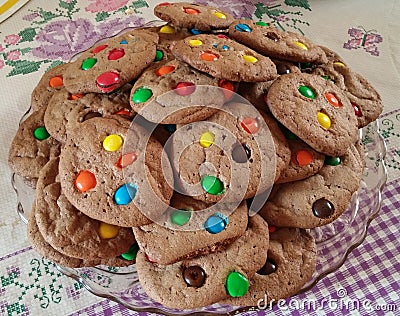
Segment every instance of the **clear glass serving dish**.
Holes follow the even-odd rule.
[[[383,139],[379,133],[378,121],[376,121],[359,131],[365,149],[366,166],[361,184],[358,191],[354,194],[349,208],[333,223],[310,231],[316,240],[318,254],[316,272],[300,292],[305,292],[309,290],[319,281],[327,275],[336,271],[345,261],[349,253],[355,248],[362,243],[366,236],[369,224],[379,213],[382,197],[382,190],[386,182],[387,176],[384,160],[386,149]],[[118,268],[102,266],[95,267],[74,269],[61,266],[56,267],[64,274],[82,283],[87,290],[97,296],[107,298],[119,303],[134,311],[140,311],[155,312],[167,315],[179,315],[236,314],[241,311],[256,310],[256,307],[243,307],[215,304],[200,309],[188,310],[177,310],[167,308],[149,298],[140,285],[136,271],[135,265],[122,268]],[[18,214],[26,224],[28,216],[34,197],[34,191],[23,182],[21,178],[13,175],[12,182],[18,197]]]

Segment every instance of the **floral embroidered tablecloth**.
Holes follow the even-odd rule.
[[[297,301],[306,298],[318,302],[317,306],[300,306],[289,301],[281,306],[275,306],[270,314],[303,314],[316,315],[322,313],[331,315],[376,313],[398,315],[400,311],[400,248],[399,244],[400,212],[400,106],[398,95],[400,91],[400,3],[395,0],[351,0],[322,1],[304,0],[236,0],[206,1],[200,0],[194,2],[218,6],[230,12],[237,18],[242,17],[271,22],[282,29],[302,33],[316,42],[337,51],[352,68],[367,77],[381,94],[385,107],[380,120],[381,133],[387,144],[386,164],[388,172],[388,181],[383,193],[382,208],[378,216],[371,222],[366,239],[360,246],[352,251],[340,269],[324,278],[308,292],[297,296]],[[0,315],[134,315],[138,314],[112,301],[92,295],[79,283],[61,274],[52,263],[38,256],[27,242],[25,225],[20,220],[16,211],[17,199],[10,182],[11,172],[7,165],[8,149],[22,115],[29,107],[30,93],[44,72],[55,65],[66,62],[79,52],[88,48],[100,39],[114,35],[124,28],[138,26],[155,19],[151,8],[160,1],[148,0],[31,0],[0,25],[0,114],[2,129],[0,136],[2,150],[0,154],[0,192],[1,198],[0,215]],[[336,304],[345,298],[357,304]],[[246,312],[245,315],[254,315],[258,312]],[[9,1],[0,1],[0,7]]]

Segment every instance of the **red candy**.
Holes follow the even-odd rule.
[[[248,133],[250,134],[254,134],[257,133],[260,127],[258,122],[254,118],[246,117],[246,119],[245,117],[241,123],[240,123],[242,128]]]
[[[217,37],[220,38],[225,39],[229,39],[229,37],[223,34],[218,34]]]
[[[75,180],[75,186],[79,191],[84,193],[91,189],[95,187],[97,183],[95,175],[91,172],[87,170],[84,170],[80,171]]]
[[[121,58],[125,55],[125,51],[122,49],[113,49],[109,52],[108,59],[111,60],[117,60]]]
[[[130,116],[131,112],[127,109],[123,109],[118,111],[114,114],[126,116]]]
[[[179,82],[175,88],[174,90],[176,94],[183,96],[186,96],[192,94],[195,90],[196,88],[194,84],[190,82]]]
[[[355,114],[357,117],[361,117],[362,115],[361,111],[357,105],[352,103],[353,104],[351,104],[354,110]]]
[[[172,4],[169,2],[164,2],[157,5],[160,6],[168,6]]]
[[[96,54],[108,47],[108,45],[100,45],[96,47],[95,47],[92,52],[95,54]]]
[[[200,12],[199,10],[191,8],[184,8],[183,11],[188,14],[193,15],[199,14]]]
[[[223,88],[224,89],[223,91],[225,99],[226,100],[230,100],[234,94],[235,90],[235,87],[232,82],[226,80],[220,79],[218,83],[219,87]]]
[[[135,153],[131,152],[129,153],[127,153],[121,156],[115,165],[118,169],[121,169],[130,165],[137,160],[137,156]]]
[[[96,82],[98,88],[103,92],[108,92],[112,91],[117,88],[120,80],[120,78],[119,74],[111,71],[102,74],[97,77]]]

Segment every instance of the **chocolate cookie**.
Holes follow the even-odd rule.
[[[176,175],[176,184],[183,193],[197,199],[208,202],[216,202],[222,200],[226,202],[239,201],[252,197],[258,192],[262,192],[271,188],[275,178],[277,161],[274,141],[261,113],[248,104],[240,103],[230,103],[225,105],[222,110],[210,117],[207,121],[197,122],[185,125],[180,128],[173,134],[169,148],[171,163]],[[285,141],[283,134],[281,139]]]
[[[301,74],[289,74],[278,77],[268,90],[267,99],[267,103],[271,112],[279,122],[313,148],[317,151],[330,156],[340,156],[345,154],[350,145],[356,142],[358,138],[358,131],[357,122],[353,109],[349,100],[343,91],[330,81],[322,78],[321,76],[303,73]]]
[[[363,174],[363,170],[365,163],[364,153],[362,145],[358,143],[355,145],[351,145],[348,149],[346,155],[339,157],[327,157],[324,165],[317,174],[302,180],[275,185],[271,192],[267,201],[259,213],[271,225],[279,227],[289,227],[312,228],[324,225],[330,223],[338,217],[348,208],[352,195],[358,188]]]
[[[131,81],[140,75],[143,70],[153,61],[156,55],[156,44],[158,40],[157,34],[143,30],[133,30],[124,33],[117,37],[108,40],[84,52],[74,61],[70,63],[64,74],[64,84],[67,90],[73,94],[77,94],[93,92],[98,93],[109,93]]]
[[[234,20],[232,15],[219,9],[214,7],[184,2],[180,2],[178,3],[162,3],[154,7],[154,14],[161,19],[175,26],[191,29],[193,28],[202,31],[207,31],[219,29],[227,29]]]
[[[101,258],[112,258],[120,255],[128,251],[135,242],[134,236],[130,228],[124,228],[100,222],[85,215],[78,210],[69,202],[61,191],[61,187],[58,178],[59,158],[54,158],[47,163],[40,172],[36,190],[36,205],[35,216],[38,227],[44,239],[54,248],[60,252],[68,256],[90,260],[95,260]]]
[[[275,65],[270,59],[235,41],[224,35],[201,34],[188,37],[176,43],[172,48],[172,52],[176,58],[184,61],[193,67],[210,75],[217,78],[233,81],[247,81],[251,82],[266,81],[273,79],[277,76]]]
[[[67,126],[70,120],[73,122],[78,122],[84,120],[87,115],[93,115],[106,117],[120,112],[125,113],[130,110],[129,100],[129,96],[131,85],[128,85],[125,89],[125,86],[110,94],[99,94],[91,93],[73,96],[64,88],[54,93],[45,112],[44,121],[46,128],[51,136],[60,142],[65,144],[67,137]],[[72,111],[75,114],[70,118]],[[131,114],[127,112],[128,116]]]
[[[270,234],[269,246],[266,260],[263,267],[261,267],[250,281],[249,291],[243,297],[231,298],[219,302],[222,304],[228,304],[238,306],[269,306],[265,304],[276,303],[281,299],[284,299],[296,294],[312,276],[316,266],[316,247],[314,238],[305,230],[292,228],[280,228]]]
[[[69,201],[83,213],[94,219],[118,226],[129,227],[149,224],[151,220],[157,218],[168,206],[172,193],[172,188],[167,184],[172,182],[172,177],[169,162],[162,153],[163,149],[160,143],[150,136],[148,132],[136,124],[116,116],[112,118],[95,117],[85,121],[75,127],[68,130],[68,138],[62,150],[60,157],[60,181],[63,192]]]
[[[162,265],[171,264],[186,259],[213,252],[220,251],[244,234],[247,226],[248,218],[248,212],[246,203],[242,202],[237,209],[233,209],[228,205],[219,204],[215,205],[202,202],[186,196],[175,193],[171,201],[171,208],[167,213],[165,217],[165,222],[153,223],[148,225],[132,228],[136,239],[140,247],[152,261]]]
[[[368,80],[361,75],[352,70],[342,62],[336,61],[337,62],[330,63],[317,67],[313,72],[322,76],[326,79],[334,82],[337,86],[343,90],[353,106],[355,115],[358,123],[358,127],[361,128],[376,120],[383,111],[383,104],[380,95]]]
[[[304,179],[318,172],[324,165],[325,155],[318,152],[313,149],[301,140],[292,134],[291,138],[287,139],[289,146],[291,154],[290,162],[286,169],[281,172],[279,177],[276,183],[283,183],[295,181]]]
[[[27,229],[27,237],[33,248],[37,252],[42,256],[53,262],[62,266],[74,268],[89,267],[99,265],[113,266],[114,267],[121,266],[125,266],[129,265],[133,263],[132,261],[123,259],[118,257],[106,259],[87,260],[71,257],[63,254],[53,248],[43,237],[37,225],[35,213],[36,206],[34,204],[30,213],[29,212],[29,217]]]
[[[216,88],[220,86],[225,87],[230,83],[212,77],[197,70],[184,63],[177,60],[174,60],[160,66],[150,67],[137,79],[132,89],[130,102],[133,110],[151,122],[166,124],[183,124],[206,119],[218,111],[225,101],[224,90]],[[233,91],[234,87],[231,82],[230,86]]]
[[[50,136],[44,125],[44,109],[33,112],[21,123],[15,136],[11,144],[8,155],[8,164],[14,172],[24,178],[27,184],[34,188],[41,169],[48,161],[50,159],[59,155],[60,151],[60,143]]]
[[[237,20],[229,26],[229,36],[238,41],[250,47],[258,52],[267,56],[296,62],[309,62],[324,63],[328,61],[323,50],[306,37],[296,33],[281,31],[271,25],[250,20]]]
[[[144,252],[139,251],[136,261],[136,265],[139,279],[143,288],[152,299],[170,308],[187,309],[209,305],[229,297],[239,297],[245,295],[248,289],[249,281],[263,265],[267,257],[269,235],[267,223],[259,215],[250,216],[248,227],[244,235],[231,244],[224,250],[212,254],[204,255],[189,260],[185,260],[169,265],[160,265],[149,261]]]
[[[32,92],[31,97],[31,106],[33,111],[40,110],[40,109],[44,110],[48,105],[51,98],[55,92],[64,87],[63,79],[63,75],[69,64],[62,64],[52,68],[44,73],[37,85]]]

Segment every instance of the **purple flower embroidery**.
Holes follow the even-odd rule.
[[[372,30],[367,31],[361,26],[357,28],[351,28],[347,31],[351,38],[345,43],[344,43],[343,47],[349,50],[354,49],[363,48],[367,52],[374,56],[379,56],[379,51],[377,45],[383,41],[383,37],[380,34],[374,33],[376,31]]]
[[[214,1],[198,0],[193,2],[195,3],[205,5],[218,7],[223,11],[225,11],[233,15],[235,19],[244,18],[251,18],[255,10],[255,4],[261,1],[257,0],[244,0],[237,3],[232,3],[232,1],[228,0]],[[277,3],[277,0],[267,0],[262,3],[269,6]]]
[[[45,26],[42,31],[37,34],[36,39],[41,45],[32,50],[32,54],[37,57],[45,59],[55,59],[60,58],[64,60],[68,60],[77,53],[87,49],[95,43],[98,35],[94,29],[94,27],[90,21],[85,19],[79,19],[72,21],[59,21],[51,23]]]
[[[102,37],[97,40],[99,40],[105,38],[110,37],[123,30],[130,27],[135,27],[140,26],[144,24],[144,19],[140,17],[134,15],[124,19],[118,18],[102,23],[98,25],[98,34]]]

